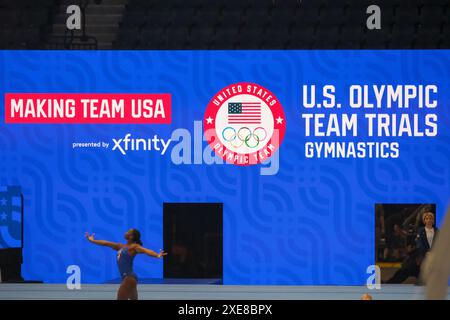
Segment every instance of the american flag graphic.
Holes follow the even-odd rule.
[[[261,106],[260,102],[229,102],[228,105],[228,124],[261,124]]]
[[[20,186],[0,186],[0,249],[9,248],[18,248],[22,247],[22,195]]]

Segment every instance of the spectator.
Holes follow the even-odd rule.
[[[419,254],[422,259],[427,255],[430,250],[432,246],[438,230],[435,226],[435,218],[432,212],[427,211],[422,215],[422,219],[424,226],[419,228],[417,232],[416,243],[417,248],[419,252]]]

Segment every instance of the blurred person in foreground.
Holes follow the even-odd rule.
[[[450,245],[450,206],[449,206],[443,222],[441,230],[434,241],[432,249],[426,257],[421,267],[421,271],[422,278],[426,285],[425,294],[428,300],[446,299],[448,288],[448,282],[450,275],[450,256],[448,253],[448,249]]]

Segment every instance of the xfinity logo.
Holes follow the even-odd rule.
[[[127,155],[127,151],[141,151],[139,150],[148,151],[158,151],[162,155],[164,155],[171,142],[171,139],[163,140],[165,139],[159,138],[156,134],[151,138],[131,138],[131,133],[127,133],[124,138],[120,139],[112,139],[114,144],[112,151],[119,150],[123,155]]]
[[[111,150],[120,152],[124,156],[129,152],[142,151],[156,151],[161,155],[165,155],[170,145],[170,157],[173,164],[178,165],[222,165],[227,163],[210,148],[208,144],[207,137],[209,133],[203,131],[202,121],[194,121],[192,130],[184,128],[178,128],[172,131],[170,138],[164,139],[155,134],[152,138],[134,138],[131,133],[127,133],[124,137],[119,139],[115,138],[112,139],[113,145]],[[260,175],[276,175],[279,169],[279,154],[278,150],[270,158],[263,161],[260,170]],[[100,145],[107,149],[109,144],[105,142],[99,142]]]

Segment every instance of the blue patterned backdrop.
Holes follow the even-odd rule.
[[[172,93],[173,122],[169,125],[14,125],[4,123],[4,102],[1,98],[0,149],[0,185],[21,185],[24,196],[24,277],[30,279],[40,279],[46,282],[65,282],[67,265],[78,264],[82,271],[82,282],[99,283],[118,277],[114,251],[91,245],[84,239],[84,231],[95,232],[98,238],[120,241],[128,227],[138,227],[143,234],[144,245],[157,250],[162,247],[162,202],[224,202],[224,284],[331,284],[352,285],[365,283],[367,266],[374,263],[374,203],[437,203],[438,222],[442,219],[450,193],[450,51],[444,51],[101,51],[93,52],[71,51],[1,51],[0,56],[0,92],[25,92]],[[305,134],[301,114],[302,84],[335,84],[338,91],[352,84],[437,84],[439,88],[439,137],[401,139],[400,159],[304,159]],[[136,136],[160,136],[167,139],[176,128],[187,128],[194,137],[194,121],[202,119],[207,103],[218,90],[230,84],[243,81],[254,82],[266,87],[278,96],[286,112],[287,130],[280,151],[280,170],[273,176],[260,175],[260,166],[244,167],[229,165],[174,165],[168,153],[164,156],[151,152],[133,152],[126,156],[106,150],[71,149],[72,142],[119,138],[130,132]],[[136,270],[140,277],[163,277],[161,260],[137,257]]]

